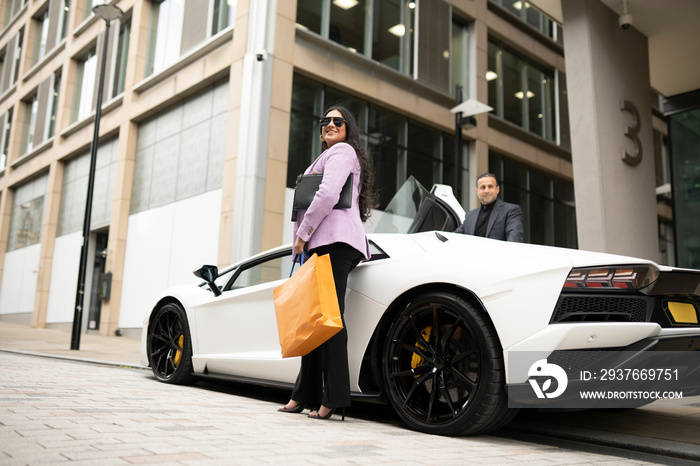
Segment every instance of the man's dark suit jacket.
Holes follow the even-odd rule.
[[[490,216],[486,233],[487,238],[517,242],[523,242],[523,234],[522,211],[519,205],[508,203],[497,198]],[[456,233],[460,233],[474,235],[477,220],[481,206],[468,212],[462,225],[455,230]]]

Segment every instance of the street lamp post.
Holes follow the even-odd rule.
[[[460,84],[456,84],[455,91],[455,100],[456,106],[449,110],[455,114],[455,134],[454,163],[455,167],[454,182],[454,188],[455,196],[461,203],[462,185],[461,181],[462,161],[462,129],[469,129],[476,126],[476,122],[475,115],[491,111],[493,108],[472,98],[462,101],[463,88]]]
[[[97,99],[94,123],[94,132],[91,144],[89,173],[83,229],[83,240],[81,250],[76,296],[71,339],[71,350],[79,350],[81,331],[82,315],[85,293],[85,282],[87,265],[93,195],[95,175],[95,168],[98,144],[105,71],[109,37],[110,22],[121,17],[123,13],[118,7],[112,4],[98,4],[91,9],[97,17],[104,19],[106,24],[101,65],[99,74]]]

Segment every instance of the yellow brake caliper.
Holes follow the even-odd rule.
[[[175,366],[178,366],[181,358],[182,352],[183,347],[184,349],[184,334],[181,334],[178,339],[178,346],[179,348],[176,353],[174,359]]]
[[[411,366],[414,370],[424,364],[425,359],[417,354],[418,353],[413,353],[411,362]],[[429,341],[430,336],[432,327],[428,326],[421,331],[421,335],[425,341]],[[415,346],[423,350],[427,350],[417,342]],[[419,377],[419,375],[414,375],[415,379]]]

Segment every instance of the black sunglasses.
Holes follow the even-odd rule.
[[[335,116],[337,117],[324,117],[319,120],[321,128],[322,127],[324,127],[328,125],[332,122],[337,128],[341,128],[346,122],[346,120],[340,117]]]

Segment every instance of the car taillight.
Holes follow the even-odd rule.
[[[598,290],[602,289],[611,290],[619,289],[630,290],[637,290],[646,287],[655,281],[659,275],[659,271],[655,267],[646,265],[641,265],[637,266],[622,266],[600,267],[574,268],[569,274],[564,285],[564,289],[594,289]]]

